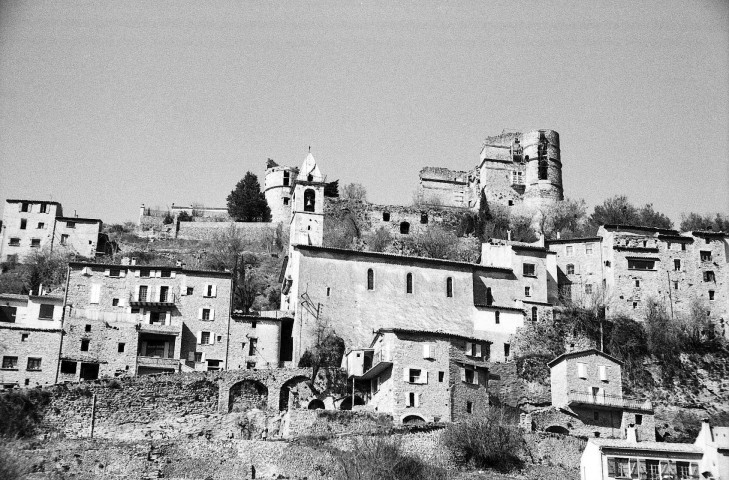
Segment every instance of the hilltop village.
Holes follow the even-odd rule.
[[[439,424],[479,418],[499,403],[517,409],[523,430],[588,439],[582,458],[582,478],[623,478],[621,472],[673,469],[675,478],[727,478],[729,428],[703,423],[694,443],[665,443],[651,398],[626,394],[627,361],[605,352],[602,344],[574,333],[559,339],[565,352],[534,367],[548,372],[540,401],[522,402],[513,399],[529,395],[510,390],[509,379],[525,375],[518,336],[526,331],[559,324],[571,307],[597,308],[602,317],[644,321],[646,311],[659,305],[673,317],[694,314],[698,304],[712,329],[701,334],[725,339],[729,334],[729,233],[710,230],[682,231],[637,225],[603,224],[594,236],[516,241],[509,236],[477,241],[471,261],[411,255],[404,246],[406,239],[447,225],[452,218],[481,209],[481,202],[528,213],[534,217],[564,199],[559,134],[554,131],[507,132],[485,139],[475,168],[463,172],[431,167],[421,169],[415,206],[365,205],[357,212],[373,230],[386,231],[400,249],[344,248],[326,245],[327,217],[356,209],[327,197],[324,170],[310,152],[298,167],[266,163],[263,192],[271,212],[272,222],[231,222],[226,209],[174,205],[167,211],[141,206],[137,234],[156,240],[202,240],[237,231],[242,237],[282,244],[283,254],[271,256],[278,268],[273,309],[237,309],[239,272],[191,266],[182,258],[158,264],[120,251],[99,220],[65,215],[59,202],[27,199],[6,199],[0,238],[0,261],[5,265],[21,263],[41,249],[73,253],[62,288],[40,287],[26,295],[0,292],[0,382],[5,390],[148,376],[163,378],[212,372],[220,378],[216,412],[247,412],[257,408],[289,413],[289,431],[296,428],[290,412],[298,410],[352,410],[388,416],[396,424]],[[336,339],[336,366],[343,388],[321,387],[315,370],[320,366],[333,367],[319,358],[327,339]]]

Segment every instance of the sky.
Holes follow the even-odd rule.
[[[573,1],[311,2],[98,0],[93,2],[0,0],[0,198],[50,199],[62,202],[66,215],[100,218],[108,224],[137,219],[140,204],[155,207],[195,203],[225,207],[226,197],[248,170],[258,175],[262,185],[267,157],[286,165],[301,165],[310,147],[326,179],[364,184],[372,203],[410,204],[424,165],[466,170],[476,167],[483,138],[509,130],[553,129],[560,133],[564,194],[593,206],[614,195],[625,194],[635,204],[651,203],[678,223],[682,212],[729,212],[729,1]]]

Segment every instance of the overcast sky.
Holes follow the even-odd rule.
[[[678,222],[681,212],[729,212],[729,1],[560,1],[387,2],[93,1],[0,1],[0,198],[52,199],[63,203],[66,214],[100,218],[109,223],[137,219],[139,204],[158,207],[195,202],[224,207],[227,194],[249,169],[262,181],[266,157],[283,164],[300,165],[310,147],[327,179],[363,183],[372,202],[409,204],[423,165],[465,170],[476,166],[482,139],[506,129],[553,129],[560,132],[565,195],[595,204],[615,194],[626,194],[636,205],[649,202]]]

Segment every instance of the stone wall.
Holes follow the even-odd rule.
[[[176,238],[191,240],[212,240],[218,235],[224,234],[227,230],[233,227],[247,240],[253,242],[261,242],[270,239],[271,243],[274,238],[274,234],[277,224],[264,222],[179,222],[177,227]]]
[[[56,381],[55,377],[58,365],[58,354],[60,350],[61,330],[52,328],[45,329],[25,327],[21,324],[0,324],[0,353],[2,357],[17,357],[17,368],[6,368],[0,369],[0,384],[10,384],[14,383],[20,386],[32,386],[52,384]],[[28,358],[41,360],[39,369],[29,368]]]
[[[327,436],[349,434],[359,434],[363,435],[387,432],[393,427],[393,421],[390,415],[356,411],[292,409],[287,412],[284,418],[283,437],[288,438],[306,436]]]

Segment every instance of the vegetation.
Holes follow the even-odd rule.
[[[340,194],[341,198],[349,202],[363,203],[367,202],[367,193],[365,188],[363,185],[356,183],[349,183],[351,184],[344,185]]]
[[[50,403],[51,394],[48,391],[36,389],[17,390],[12,390],[0,395],[0,436],[9,439],[27,437],[34,435],[37,427],[41,420],[43,408]]]
[[[29,470],[27,463],[27,461],[15,452],[11,446],[7,444],[0,446],[0,477],[4,480],[19,480],[25,478]]]
[[[247,172],[244,178],[238,182],[234,190],[228,195],[227,199],[228,213],[236,222],[268,222],[271,218],[271,212],[264,195],[261,191],[257,176],[250,172]]]
[[[25,257],[23,263],[11,262],[3,263],[0,276],[0,292],[20,294],[38,293],[42,284],[44,291],[52,290],[64,286],[65,282],[68,262],[72,257],[64,253],[52,252],[48,249],[34,250],[34,251]]]
[[[487,468],[502,472],[509,472],[524,467],[524,461],[520,455],[527,453],[527,446],[519,426],[510,422],[502,409],[493,409],[485,416],[464,422],[449,424],[443,433],[441,440],[443,444],[450,453],[455,464],[463,467],[480,468]]]
[[[370,251],[377,252],[384,252],[392,243],[393,239],[388,229],[381,227],[380,228],[368,236],[367,243]]]
[[[659,228],[669,229],[674,228],[671,220],[665,215],[654,210],[652,204],[647,204],[640,208],[636,207],[628,201],[627,197],[623,195],[619,195],[603,201],[603,204],[596,206],[590,218],[590,222],[595,226],[606,224],[636,225]]]
[[[354,441],[350,451],[334,450],[332,452],[339,468],[335,477],[338,480],[438,480],[447,478],[445,469],[428,465],[418,458],[404,453],[399,443],[395,440],[382,437],[366,437]]]
[[[690,213],[688,214],[682,214],[680,228],[681,231],[710,230],[724,232],[729,232],[729,215],[718,213],[714,216],[710,215],[703,216],[696,213]]]
[[[312,367],[312,382],[316,378],[320,369],[325,369],[327,374],[329,369],[338,369],[341,365],[346,346],[344,341],[322,318],[318,318],[313,327],[313,332],[314,344],[302,354],[299,363],[299,367]]]
[[[181,211],[178,215],[177,217],[179,222],[189,222],[194,220],[194,219],[193,215],[192,215],[186,211]]]

